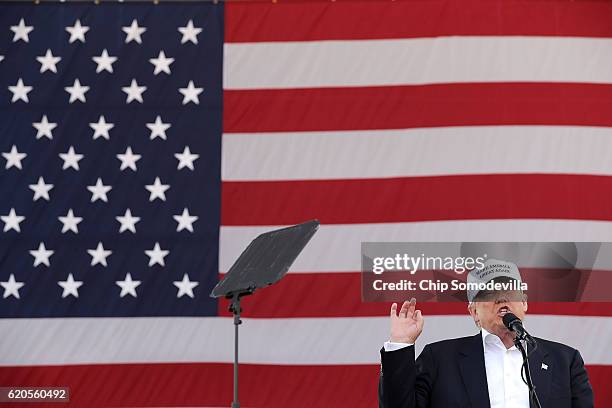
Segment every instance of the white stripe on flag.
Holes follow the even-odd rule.
[[[292,266],[290,272],[355,272],[361,270],[361,261],[360,254],[362,242],[594,242],[612,242],[612,223],[599,221],[556,220],[481,220],[364,224],[322,225],[317,233],[316,238],[309,243]],[[220,251],[219,268],[221,272],[227,272],[243,250],[259,234],[283,226],[222,226],[220,233]],[[600,251],[597,267],[603,269],[612,269],[612,260],[605,253],[611,251]]]
[[[603,38],[482,36],[373,40],[247,43],[226,43],[224,50],[224,89],[303,88],[354,86],[377,86],[469,82],[561,82],[612,83],[612,40]]]
[[[233,359],[233,327],[231,318],[63,318],[59,319],[0,319],[0,332],[4,334],[0,339],[0,366],[115,363],[212,362],[231,363]],[[245,319],[241,329],[240,359],[242,363],[295,365],[307,365],[376,364],[379,360],[379,350],[388,335],[388,317],[264,319]],[[531,315],[527,317],[526,324],[530,326],[533,335],[557,341],[579,348],[587,364],[612,364],[612,355],[608,351],[608,340],[612,335],[612,317],[597,317]],[[427,316],[425,329],[418,343],[418,352],[427,343],[447,338],[476,334],[476,329],[466,310],[466,316]],[[381,304],[381,314],[386,314],[386,306]]]
[[[470,174],[513,173],[540,173],[612,175],[612,128],[601,127],[541,126],[478,126],[474,127],[455,127],[358,131],[223,134],[222,177],[224,181],[252,180],[256,181],[271,180],[353,179]]]

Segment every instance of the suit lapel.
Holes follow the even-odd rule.
[[[553,362],[548,359],[548,353],[543,343],[539,341],[537,349],[529,356],[529,363],[532,380],[534,385],[540,402],[543,407],[547,407],[547,401],[550,391],[549,392],[551,374],[554,367],[552,367]],[[531,407],[535,407],[531,401]]]
[[[460,356],[459,361],[462,378],[467,392],[473,408],[490,408],[485,364],[484,359],[484,353],[481,333],[467,339],[459,352]]]

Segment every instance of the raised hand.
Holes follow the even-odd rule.
[[[413,297],[410,301],[406,301],[403,303],[398,316],[397,309],[397,303],[392,304],[390,312],[390,342],[407,343],[415,343],[423,329],[424,321],[420,310],[416,310],[416,299]]]

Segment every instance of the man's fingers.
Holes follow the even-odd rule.
[[[414,317],[416,321],[417,328],[421,331],[424,325],[424,319],[420,310],[416,310]]]
[[[408,307],[406,317],[412,318],[414,315],[416,307],[416,300],[413,296],[410,301],[408,305]]]
[[[391,306],[390,313],[390,315],[393,319],[393,317],[397,317],[397,303],[393,303]]]
[[[409,303],[410,302],[406,301],[402,304],[401,310],[400,308],[399,316],[400,318],[404,318],[408,316],[407,315],[409,307]]]

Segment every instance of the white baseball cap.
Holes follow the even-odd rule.
[[[486,283],[494,279],[498,280],[499,278],[513,279],[521,283],[521,276],[518,268],[516,264],[510,262],[493,259],[488,259],[484,264],[482,268],[475,268],[468,273],[467,280],[468,285],[467,296],[469,302],[472,302],[480,290],[470,289],[470,283]]]

